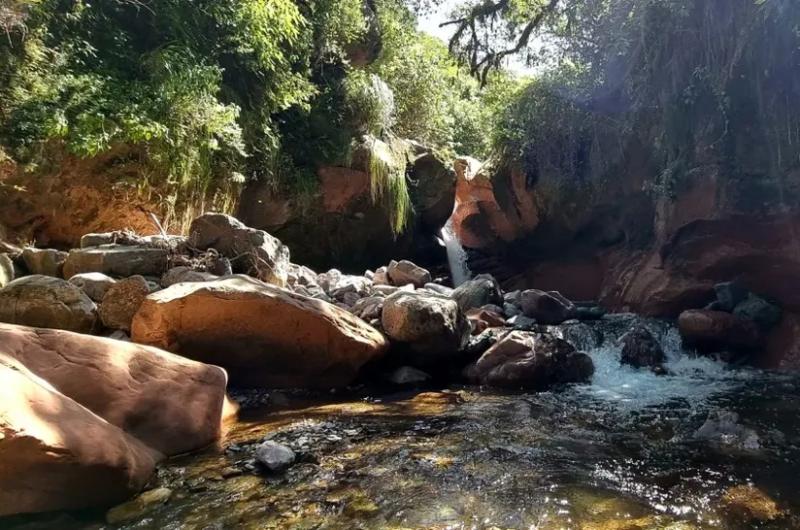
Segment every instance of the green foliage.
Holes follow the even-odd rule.
[[[357,133],[379,136],[390,131],[395,122],[395,109],[394,94],[387,84],[376,75],[357,70],[350,73],[344,81],[344,112],[351,129]]]

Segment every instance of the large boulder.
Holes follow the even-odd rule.
[[[140,246],[112,245],[75,249],[70,251],[63,268],[64,277],[69,278],[79,273],[98,272],[111,276],[126,277],[135,275],[150,276],[159,276],[166,271],[168,264],[168,250],[161,248],[151,248]]]
[[[363,364],[382,355],[387,346],[386,339],[378,331],[344,310],[325,302],[289,292],[246,276],[237,275],[210,282],[177,284],[147,297],[133,320],[132,339],[136,342],[152,345],[199,360],[219,365],[227,369],[234,384],[255,387],[304,387],[327,388],[347,385],[352,381]]]
[[[546,292],[535,289],[531,289],[522,292],[520,296],[520,302],[523,313],[527,317],[535,319],[538,323],[552,325],[561,323],[568,319],[575,318],[577,314],[577,309],[575,305],[564,297],[559,293],[554,291]]]
[[[489,304],[502,306],[504,302],[503,295],[498,282],[493,276],[486,274],[482,274],[464,283],[456,288],[451,295],[458,303],[462,311],[468,311],[469,309],[478,308]]]
[[[681,313],[678,320],[678,325],[681,336],[685,345],[704,351],[715,352],[725,350],[743,351],[751,350],[759,346],[761,339],[758,327],[753,321],[744,319],[729,313],[710,310],[688,310]]]
[[[147,281],[144,277],[136,275],[116,282],[109,288],[99,306],[99,316],[104,326],[111,329],[130,330],[132,320],[144,300],[151,293]]]
[[[173,455],[207,446],[219,437],[227,378],[222,368],[193,361],[150,347],[125,342],[61,331],[0,324],[0,352],[15,359],[54,387],[59,392],[166,455]]]
[[[521,331],[511,331],[490,348],[468,369],[467,374],[473,381],[480,384],[504,388],[542,390],[558,384],[585,382],[590,379],[594,371],[593,363],[588,355],[577,351],[567,342],[551,335]]]
[[[39,327],[62,329],[86,333],[90,333],[95,329],[97,320],[97,308],[94,302],[78,287],[62,279],[40,275],[24,276],[13,281],[0,290],[0,322]]]
[[[0,253],[0,290],[4,287],[9,283],[14,280],[15,275],[15,271],[13,262],[9,256],[4,253]]]
[[[636,326],[623,335],[619,341],[621,344],[621,362],[638,368],[649,368],[657,372],[661,372],[664,370],[663,365],[666,359],[663,349],[659,343],[649,330],[642,326]]]
[[[201,250],[212,248],[233,261],[234,271],[252,275],[263,281],[280,286],[286,286],[291,263],[289,249],[276,238],[264,231],[250,228],[231,216],[218,213],[206,213],[195,219],[190,226],[189,245]]]
[[[741,318],[755,322],[762,331],[767,331],[776,326],[780,322],[782,315],[782,309],[776,305],[771,303],[756,295],[750,293],[746,298],[738,303],[733,310],[733,314]]]
[[[67,397],[11,359],[0,354],[0,474],[0,516],[13,514],[82,508],[119,502],[140,490],[153,473],[157,453],[123,431]]]
[[[93,300],[98,303],[102,302],[103,298],[110,287],[116,283],[116,280],[102,273],[96,272],[83,273],[72,276],[68,281],[72,284],[77,286]]]
[[[40,249],[28,247],[23,250],[22,255],[23,260],[28,271],[32,274],[37,274],[62,278],[63,266],[69,253],[53,249]]]
[[[465,316],[454,300],[444,296],[403,291],[399,291],[387,297],[384,303],[381,318],[383,329],[392,340],[409,345],[412,351],[431,357],[431,360],[444,355],[451,355],[463,350],[469,341],[470,326]]]

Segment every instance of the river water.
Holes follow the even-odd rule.
[[[682,351],[676,332],[665,323],[647,322],[667,350],[669,376],[621,366],[614,338],[632,322],[622,315],[593,326],[578,324],[554,329],[591,353],[597,367],[593,382],[538,394],[503,393],[473,388],[457,388],[419,394],[329,396],[306,399],[283,393],[244,395],[254,406],[245,410],[216,450],[174,459],[163,466],[153,484],[174,490],[170,501],[122,528],[199,529],[578,529],[587,530],[800,528],[800,381],[798,377],[730,367],[705,358],[695,358]],[[290,446],[299,454],[299,462],[283,474],[266,475],[253,464],[254,445],[267,437]],[[71,528],[102,527],[102,514],[82,513],[26,519],[14,527]],[[742,498],[751,508],[741,511]]]

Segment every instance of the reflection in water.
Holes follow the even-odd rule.
[[[588,341],[597,369],[593,384],[536,394],[505,394],[470,389],[323,404],[290,400],[279,407],[247,411],[231,429],[220,451],[174,459],[161,469],[157,483],[175,490],[170,501],[125,528],[382,529],[416,528],[447,529],[580,529],[587,530],[800,528],[800,498],[796,494],[800,469],[797,412],[800,407],[800,379],[748,370],[732,370],[711,360],[687,358],[670,328],[653,321],[651,325],[668,352],[670,376],[620,366],[614,330],[571,329],[564,333]],[[253,445],[266,437],[288,445],[299,454],[299,462],[282,475],[262,475],[253,462]],[[757,446],[741,443],[741,431],[757,436]],[[83,513],[69,520],[79,526],[96,516]],[[67,528],[63,521],[45,527]]]

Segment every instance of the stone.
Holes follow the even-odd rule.
[[[588,355],[577,351],[568,343],[551,335],[519,331],[512,331],[506,335],[484,353],[477,362],[468,369],[468,376],[477,383],[501,388],[543,390],[559,384],[588,382],[594,371],[593,363]]]
[[[733,281],[731,282],[724,282],[714,285],[714,289],[716,296],[716,310],[728,312],[732,312],[738,304],[747,298],[748,294],[748,290],[737,282]]]
[[[509,303],[505,302],[503,305],[503,314],[510,318],[522,314],[521,308],[516,305]]]
[[[728,349],[739,351],[751,350],[759,346],[761,339],[758,327],[751,321],[726,312],[703,310],[688,310],[681,313],[678,320],[678,327],[682,338],[685,345],[706,352],[715,352]]]
[[[424,289],[446,296],[452,296],[454,289],[437,283],[432,282],[424,284]]]
[[[537,325],[536,320],[533,319],[520,314],[513,316],[506,321],[507,325],[511,326],[514,330],[525,331],[530,331],[535,330]]]
[[[782,517],[784,513],[778,506],[776,502],[761,490],[753,485],[740,485],[726,489],[720,500],[720,504],[726,515],[740,524],[757,525],[771,522]]]
[[[198,282],[213,281],[219,277],[215,275],[207,272],[198,271],[185,266],[180,266],[169,269],[165,274],[161,276],[159,283],[161,287],[165,288],[178,283],[187,282]]]
[[[493,276],[486,274],[481,274],[472,279],[465,282],[453,291],[452,296],[457,302],[462,311],[467,311],[473,308],[478,308],[488,304],[498,305],[502,305],[504,301],[501,289],[498,282]]]
[[[410,387],[418,386],[427,383],[431,378],[431,376],[425,372],[416,368],[409,366],[402,366],[391,373],[389,377],[389,382],[397,386]]]
[[[602,307],[597,305],[592,306],[577,306],[576,309],[575,318],[582,320],[599,320],[603,318],[608,312]]]
[[[387,271],[388,278],[394,286],[403,286],[407,284],[411,284],[416,288],[422,288],[426,283],[430,283],[432,279],[430,272],[408,260],[402,260],[398,262],[393,260],[388,266]]]
[[[482,308],[474,308],[466,311],[466,316],[472,324],[472,334],[475,335],[479,334],[488,328],[505,326],[505,318],[498,312]]]
[[[173,455],[204,447],[212,443],[220,436],[227,377],[221,368],[200,363],[147,346],[57,330],[40,329],[0,324],[0,351],[15,359],[67,397],[164,454]]]
[[[110,509],[106,514],[106,523],[114,525],[141,518],[167,502],[173,494],[171,489],[163,487],[149,490],[142,493],[133,499]]]
[[[227,258],[232,259],[233,271],[249,274],[265,282],[280,286],[286,286],[291,262],[289,249],[281,241],[262,230],[250,228],[231,216],[218,213],[206,213],[193,220],[190,226],[188,244],[200,250],[215,249]]]
[[[99,272],[114,277],[127,277],[136,275],[160,277],[167,270],[168,264],[168,253],[166,249],[121,245],[104,245],[102,246],[71,250],[64,264],[64,276],[70,278],[77,274],[91,272]]]
[[[469,340],[470,328],[468,321],[454,300],[442,296],[403,292],[398,292],[387,297],[384,303],[381,319],[383,329],[392,340],[409,345],[413,351],[432,356],[453,354],[463,349]]]
[[[747,298],[738,303],[733,310],[733,314],[741,318],[755,322],[762,331],[768,331],[777,325],[780,321],[782,316],[782,312],[781,308],[751,293]]]
[[[729,447],[739,451],[757,451],[761,449],[761,444],[756,431],[739,423],[739,415],[733,411],[719,410],[711,410],[702,426],[693,434],[693,439],[712,443],[722,447]]]
[[[287,281],[289,285],[295,285],[308,286],[317,284],[317,273],[308,267],[290,263]]]
[[[287,446],[269,440],[261,443],[256,449],[255,457],[258,462],[268,470],[274,472],[280,472],[291,466],[295,462],[296,456],[294,452]]]
[[[68,281],[72,284],[78,287],[91,299],[97,303],[101,303],[109,288],[116,283],[116,280],[102,273],[93,272],[91,273],[83,273],[72,276]]]
[[[109,288],[99,306],[99,316],[104,326],[111,329],[118,329],[126,331],[130,331],[133,318],[146,297],[151,293],[147,280],[143,277],[137,275],[118,281]]]
[[[61,278],[63,273],[63,266],[69,253],[53,249],[39,249],[31,247],[26,247],[22,252],[22,256],[25,266],[30,273]]]
[[[328,303],[293,293],[243,275],[237,275],[210,282],[177,284],[147,297],[134,318],[131,335],[134,342],[151,345],[195,359],[224,367],[228,372],[232,382],[240,386],[293,388],[327,388],[345,386],[354,379],[362,365],[383,355],[388,343],[381,333],[353,315]]]
[[[621,362],[638,368],[649,368],[662,374],[664,370],[663,365],[666,359],[664,352],[659,343],[649,330],[642,326],[636,326],[621,337],[619,341],[622,346],[621,353]]]
[[[388,275],[388,269],[385,265],[377,269],[374,274],[372,280],[374,285],[390,285],[390,281]]]
[[[103,233],[91,233],[83,235],[80,240],[80,248],[87,248],[105,245],[116,244],[121,234],[117,232],[105,232]]]
[[[32,275],[17,279],[5,286],[0,292],[0,322],[38,327],[62,329],[86,333],[90,333],[95,329],[97,320],[97,306],[80,288],[62,279],[40,275]]]
[[[4,253],[0,253],[0,290],[15,279],[15,271],[13,262],[9,256]]]
[[[368,321],[381,317],[384,302],[384,298],[379,296],[372,296],[370,297],[362,298],[352,305],[351,312],[363,320]]]
[[[152,475],[156,461],[160,455],[120,429],[64,395],[12,359],[0,355],[0,436],[0,516],[25,513],[78,509],[120,502],[141,489]]]
[[[558,324],[575,317],[577,313],[575,305],[555,291],[547,292],[534,289],[530,289],[522,292],[520,296],[520,304],[524,315],[535,320],[541,324]]]

